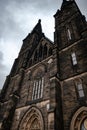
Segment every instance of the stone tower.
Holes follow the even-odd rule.
[[[0,96],[0,130],[87,130],[87,23],[84,16],[83,16],[74,0],[63,0],[61,7],[54,16],[55,18],[55,24],[54,43],[45,36],[42,30],[41,21],[40,19],[31,32],[23,41],[23,44],[20,51],[18,56],[15,60],[12,68],[10,73],[7,77]]]
[[[87,23],[85,19],[85,16],[83,16],[74,0],[63,0],[63,1],[60,11],[59,9],[55,15],[54,14],[55,20],[55,28],[54,43],[56,44],[58,55],[58,74],[61,85],[61,89],[62,93],[61,97],[62,99],[62,103],[63,123],[63,129],[66,130],[80,130],[87,129]]]

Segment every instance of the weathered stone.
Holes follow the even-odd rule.
[[[68,0],[70,1],[63,0],[63,2],[60,10],[54,15],[55,19],[55,27],[54,40],[54,44],[43,34],[41,24],[41,20],[39,20],[37,24],[29,35],[23,40],[23,44],[18,56],[15,60],[14,64],[10,73],[6,80],[0,96],[1,97],[0,102],[0,130],[37,130],[35,129],[42,130],[80,130],[81,126],[87,118],[87,23],[84,17],[81,13],[76,4],[75,0]],[[74,57],[72,57],[72,53],[74,53]]]

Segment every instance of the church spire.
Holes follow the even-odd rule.
[[[37,32],[35,33],[41,34],[42,32],[41,19],[39,19],[38,22],[34,28],[33,27],[32,33]]]
[[[62,9],[71,3],[75,1],[73,0],[63,0],[61,8]]]
[[[22,41],[29,39],[31,35],[32,34],[36,33],[40,36],[42,36],[43,33],[42,32],[41,19],[39,19],[38,22],[31,32],[32,33],[27,34],[29,35]]]

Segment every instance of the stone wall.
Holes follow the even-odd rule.
[[[62,101],[63,105],[62,103],[63,108],[63,112],[64,126],[64,130],[65,130],[69,129],[71,120],[74,114],[78,109],[79,108],[82,106],[84,106],[87,102],[87,93],[86,95],[87,91],[87,73],[84,73],[82,74],[69,79],[64,80],[61,84],[62,84]],[[76,80],[77,80],[80,79],[82,80],[83,88],[85,96],[82,100],[79,96],[78,98],[78,91],[76,87]],[[85,101],[84,103],[84,99],[85,97]]]

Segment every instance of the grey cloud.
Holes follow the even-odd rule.
[[[5,71],[6,73],[6,68],[3,64],[3,54],[0,50],[0,89],[3,85],[3,83],[5,79],[6,74]]]
[[[87,0],[76,0],[77,3],[80,8],[81,11],[83,15],[85,15],[87,19]]]
[[[3,16],[1,21],[0,19],[0,37],[3,37],[9,39],[7,38],[17,37],[17,34],[20,34],[21,30],[21,28],[19,28],[19,27],[15,21],[12,21],[14,20],[10,17],[9,13],[8,16],[6,13],[4,18]],[[15,34],[15,32],[16,32],[16,33]]]
[[[26,24],[27,18],[26,20],[26,15],[29,15],[32,20],[32,17],[34,17],[30,15],[36,15],[34,14],[38,15],[38,11],[40,14],[41,12],[43,16],[44,15],[44,11],[49,13],[50,10],[51,12],[53,8],[50,9],[50,7],[51,7],[57,3],[57,0],[51,1],[53,0],[43,0],[45,1],[39,0],[24,0],[26,1],[22,0],[1,0],[0,3],[1,8],[0,9],[0,18],[1,16],[0,23],[0,37],[4,37],[4,39],[19,39],[19,37],[22,38],[25,34],[26,29],[25,31],[23,27],[24,26],[28,26],[23,24]],[[19,18],[22,21],[18,21]],[[22,22],[24,21],[25,23]],[[31,27],[31,24],[30,25]]]
[[[47,19],[47,17],[50,17],[53,21],[53,16],[60,7],[62,2],[62,0],[0,0],[0,38],[6,39],[4,40],[8,42],[9,42],[11,38],[12,44],[15,43],[16,45],[18,44],[22,45],[21,40],[26,37],[27,33],[29,33],[32,28],[32,27],[36,21],[36,15],[39,19],[40,17],[44,19],[44,20],[49,20],[47,21],[46,25],[48,26],[50,24],[48,23],[50,20]],[[7,73],[6,65],[5,67],[3,64],[3,55],[1,51],[0,54],[0,86],[2,86],[2,82],[3,82],[5,78],[4,78]],[[82,12],[87,18],[87,0],[76,0],[76,1]],[[49,31],[50,33],[51,29]],[[3,50],[2,50],[3,52],[5,51]],[[46,17],[46,19],[44,18]],[[50,25],[49,27],[50,28]]]
[[[12,9],[13,4],[12,6],[12,1],[15,1],[13,0],[0,0],[0,38],[9,39],[16,39],[20,37],[20,36],[24,36],[22,35],[23,33],[22,34],[23,31],[21,27],[20,27],[16,21],[17,17],[14,18],[14,12],[16,12],[16,5],[12,10],[12,12],[8,11],[10,10],[11,7]]]
[[[3,64],[3,54],[0,50],[0,71],[2,71],[6,68],[5,67]]]
[[[24,9],[24,8],[28,10],[26,11],[30,11],[31,7],[32,8],[35,10],[37,11],[35,12],[40,11],[42,13],[44,11],[48,13],[47,11],[58,10],[56,9],[60,8],[61,4],[63,0],[14,0],[16,1],[12,0],[7,0],[7,2],[11,4],[13,2],[16,6],[17,7],[21,8],[19,9]],[[83,12],[85,12],[86,11],[87,12],[86,8],[87,2],[87,0],[81,1],[83,0],[76,0],[76,1],[80,7]]]
[[[0,2],[1,8],[1,12],[5,11],[7,6],[9,5],[10,9],[12,5],[12,8],[14,5],[15,9],[18,8],[21,10],[22,9],[27,9],[27,10],[30,14],[31,12],[30,13],[31,8],[34,12],[34,9],[37,13],[39,10],[42,14],[43,11],[50,11],[58,8],[55,7],[61,6],[60,5],[62,1],[60,0],[1,0]],[[13,9],[13,13],[15,11],[16,13],[16,10]]]
[[[23,19],[23,18],[27,20],[26,18],[26,14],[27,14],[32,17],[31,15],[36,15],[34,14],[38,15],[38,13],[41,13],[43,17],[50,14],[50,12],[52,12],[52,16],[59,7],[60,9],[60,6],[62,2],[62,0],[43,0],[45,1],[41,0],[1,0],[0,3],[0,15],[1,19],[0,20],[0,35],[5,37],[8,36],[4,34],[7,34],[11,36],[9,37],[11,37],[13,33],[13,36],[20,34],[20,31],[22,36],[23,27],[22,29],[20,26],[20,21],[19,24],[17,20],[18,18],[19,20],[18,16],[19,18],[21,15],[22,19]],[[77,2],[81,8],[82,12],[86,15],[87,9],[86,10],[87,0],[81,1],[83,0],[77,0]],[[23,21],[21,21],[22,24],[24,24]],[[13,15],[16,14],[15,16]],[[52,17],[51,15],[50,17]],[[12,33],[9,33],[10,32]]]

